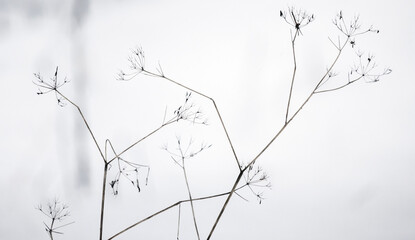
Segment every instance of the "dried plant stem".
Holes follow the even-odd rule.
[[[100,147],[99,146],[94,134],[93,133],[85,117],[84,116],[82,111],[80,107],[65,96],[60,92],[57,90],[55,90],[56,92],[76,108],[81,116],[83,120],[85,125],[94,141],[97,148],[101,156],[104,163],[103,183],[102,188],[101,211],[100,209],[100,228],[99,239],[102,240],[103,229],[104,211],[105,201],[106,181],[108,167],[108,163]]]
[[[55,218],[52,218],[51,224],[49,228],[49,235],[51,240],[53,240],[53,228],[54,230],[53,226],[55,221]]]
[[[324,93],[338,90],[343,88],[355,82],[356,82],[362,78],[362,76],[359,77],[342,85],[341,86],[330,89],[321,90],[319,91],[315,91],[315,94],[322,93]]]
[[[294,60],[294,67],[290,91],[289,101],[287,105],[287,109],[286,118],[284,124],[274,136],[256,156],[243,168],[241,167],[232,143],[226,129],[218,108],[213,98],[192,89],[171,79],[161,75],[144,70],[144,73],[150,76],[162,78],[186,89],[196,93],[212,101],[216,111],[221,121],[222,126],[227,136],[228,140],[233,152],[240,171],[234,183],[232,188],[229,192],[202,198],[198,198],[180,201],[155,213],[128,227],[109,238],[109,240],[114,238],[134,227],[166,211],[171,208],[176,206],[184,202],[190,202],[222,196],[228,195],[209,234],[207,239],[210,239],[230,200],[235,192],[241,188],[241,187],[237,187],[245,171],[251,167],[256,161],[269,147],[280,135],[308,102],[314,94],[319,93],[317,90],[337,62],[344,48],[350,39],[348,37],[342,46],[338,48],[338,53],[331,65],[316,85],[314,89],[290,118],[288,118],[288,114],[292,92],[292,88],[295,78],[296,66],[294,42],[295,38],[298,35],[297,32],[292,41]],[[355,81],[351,81],[349,84],[353,83]]]
[[[103,230],[104,215],[105,203],[105,199],[106,185],[106,181],[108,169],[108,164],[109,163],[105,162],[104,169],[103,177],[102,188],[101,209],[100,215],[101,213],[100,220],[100,234],[99,239],[102,240]]]
[[[292,77],[291,84],[290,88],[288,101],[286,111],[285,123],[287,123],[289,112],[290,105],[292,94],[294,82],[296,74],[297,65],[296,61],[295,46],[295,41],[298,34],[299,29],[297,29],[294,35],[294,36],[291,41],[292,47],[293,60],[294,64]]]
[[[177,234],[176,239],[179,240],[180,233],[180,229],[181,215],[181,204],[177,205],[179,206],[178,209],[178,221],[177,230]]]
[[[236,187],[239,183],[243,174],[250,166],[254,164],[257,159],[261,156],[278,137],[285,129],[288,125],[297,115],[302,109],[309,101],[324,80],[337,62],[341,54],[349,39],[348,37],[342,46],[338,51],[338,54],[329,68],[324,75],[316,85],[314,89],[302,104],[293,115],[292,117],[288,119],[277,133],[263,149],[256,156],[246,167],[241,170],[235,181],[231,191],[222,207],[222,208],[211,230],[207,239],[211,237],[230,200]]]
[[[293,115],[281,128],[276,134],[269,142],[256,156],[243,170],[244,171],[256,161],[275,140],[283,131],[286,127],[297,115],[308,102],[311,98],[316,92],[320,85],[327,76],[329,72],[333,69],[334,66],[337,62],[344,48],[348,41],[349,40],[346,40],[342,47],[339,50],[337,55],[329,69],[328,69],[324,75],[316,85],[314,89],[302,104]]]
[[[185,199],[187,200],[182,200],[175,203],[159,211],[158,211],[151,215],[133,224],[119,232],[107,239],[109,240],[113,239],[125,232],[131,229],[148,220],[170,209],[183,203],[190,202],[190,199]],[[192,201],[199,201],[220,197],[225,196],[231,194],[231,192],[226,192],[224,193],[218,194],[202,197],[197,198],[193,198]],[[247,186],[247,184],[245,184],[235,189],[234,192],[235,192]]]
[[[108,170],[108,166],[111,162],[130,149],[150,136],[157,132],[164,127],[176,121],[171,120],[162,124],[162,125],[151,132],[134,143],[129,146],[118,154],[115,151],[110,141],[106,139],[106,143],[109,143],[115,156],[111,160],[107,161],[107,146],[105,143],[105,157],[104,155],[84,115],[80,107],[55,88],[56,93],[66,100],[77,109],[82,119],[90,134],[93,139],[96,146],[101,156],[104,163],[103,181],[102,186],[101,208],[100,213],[100,228],[99,239],[102,240],[102,238],[104,227],[103,223],[104,219],[105,205],[106,181]],[[50,233],[51,239],[53,234]]]
[[[120,152],[121,153],[115,154],[115,156],[113,158],[108,161],[108,163],[110,163],[115,160],[115,159],[119,157],[130,149],[146,139],[160,130],[164,127],[171,124],[175,122],[175,121],[172,121],[172,120],[165,123],[164,123],[160,126],[151,132],[146,135],[129,146]]]
[[[196,220],[195,212],[193,204],[193,201],[190,188],[186,171],[184,157],[182,157],[182,167],[185,180],[189,197],[192,213],[194,225],[198,240],[200,240],[200,237],[198,228]]]
[[[221,125],[226,135],[228,142],[230,146],[239,170],[241,170],[241,165],[238,158],[228,132],[221,115],[219,110],[214,99],[200,92],[186,86],[178,82],[174,81],[174,80],[163,75],[154,73],[143,69],[143,73],[149,76],[162,78],[179,86],[183,88],[193,92],[209,100],[213,103],[215,110],[218,116],[221,123]]]
[[[76,108],[80,114],[84,122],[84,123],[88,130],[90,134],[93,139],[96,146],[100,154],[102,159],[104,162],[105,163],[106,161],[103,153],[91,129],[79,106],[73,102],[68,98],[61,93],[61,92],[56,89],[55,91],[66,100]]]
[[[237,186],[243,175],[244,171],[245,170],[241,170],[239,173],[229,194],[225,201],[225,202],[214,224],[209,234],[207,239],[210,239],[214,231],[228,204],[233,194],[234,193]],[[246,168],[245,169],[246,171]]]

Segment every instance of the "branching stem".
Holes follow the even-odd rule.
[[[111,240],[117,237],[123,233],[133,228],[150,219],[170,209],[183,203],[190,202],[190,199],[185,199],[187,200],[182,200],[175,203],[167,207],[162,209],[159,211],[149,216],[148,216],[141,220],[133,224],[119,232],[112,236],[113,237],[108,238],[108,240]],[[225,196],[231,194],[231,192],[227,192],[219,194],[196,198],[193,198],[192,201],[200,201]],[[234,190],[234,192],[235,192],[247,186],[246,184],[244,185],[239,187]]]
[[[236,162],[239,170],[243,169],[242,168],[233,145],[230,137],[219,110],[216,103],[214,99],[200,92],[186,86],[180,83],[173,80],[174,79],[169,78],[164,75],[157,74],[143,69],[143,73],[149,76],[162,78],[179,86],[183,88],[193,92],[209,100],[213,103],[215,110],[218,116],[221,123],[221,125],[226,135],[228,142],[230,146]]]
[[[159,127],[148,134],[131,145],[118,154],[115,151],[110,141],[107,139],[105,146],[105,157],[104,155],[84,115],[80,107],[55,88],[56,93],[63,97],[66,100],[77,109],[84,122],[84,123],[93,139],[96,146],[101,156],[104,163],[104,167],[102,187],[101,207],[100,214],[100,228],[99,239],[102,240],[103,230],[103,226],[105,207],[106,180],[108,171],[108,165],[119,156],[158,131],[162,128],[176,121],[171,120],[163,124]],[[111,160],[107,161],[107,143],[109,143],[115,156]],[[53,238],[52,233],[50,233],[50,237]]]
[[[160,126],[140,139],[135,142],[120,152],[121,153],[115,154],[115,156],[113,158],[108,161],[108,163],[110,163],[132,148],[133,147],[135,146],[146,139],[160,130],[164,127],[171,124],[175,122],[176,121],[169,121],[165,123],[164,123]]]
[[[302,104],[297,110],[284,124],[276,134],[264,148],[259,152],[254,159],[245,166],[240,172],[235,181],[231,191],[222,207],[222,208],[210,232],[208,239],[211,237],[219,221],[231,198],[236,187],[239,183],[243,174],[249,167],[255,163],[257,159],[261,156],[286,128],[288,125],[297,115],[308,102],[315,93],[318,88],[323,81],[327,76],[337,62],[341,54],[349,39],[346,39],[343,45],[339,50],[337,55],[332,64],[320,80],[316,85],[314,89]]]
[[[285,123],[287,123],[289,112],[290,105],[291,101],[292,94],[294,82],[296,74],[297,65],[296,61],[295,46],[295,41],[298,34],[299,29],[296,29],[294,36],[291,41],[292,47],[293,60],[294,64],[293,70],[291,83],[289,95],[286,111]]]
[[[193,204],[193,201],[190,188],[186,171],[185,162],[184,157],[182,157],[182,168],[186,184],[189,197],[191,207],[192,211],[193,220],[198,240],[200,240],[200,237],[198,228],[196,220],[195,212]]]
[[[93,139],[96,146],[105,164],[106,160],[100,147],[90,127],[79,106],[73,102],[68,98],[62,94],[59,90],[55,89],[56,93],[57,93],[61,96],[77,109],[81,116],[84,122],[84,123],[88,130],[90,134]]]

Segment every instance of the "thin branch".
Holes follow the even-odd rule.
[[[176,239],[179,240],[180,230],[180,224],[181,218],[180,220],[181,216],[181,204],[177,205],[179,206],[178,211],[178,222],[177,231],[177,235]]]
[[[186,200],[182,200],[170,205],[169,206],[158,211],[153,214],[148,216],[141,220],[133,224],[119,232],[107,239],[109,240],[113,239],[125,232],[146,221],[170,209],[174,207],[183,203],[190,202],[190,199],[184,199]],[[231,192],[226,192],[224,193],[206,196],[205,197],[193,198],[192,201],[199,201],[220,197],[225,196],[229,194],[231,194]],[[235,192],[247,186],[246,184],[235,189],[234,192]]]
[[[106,185],[106,181],[108,169],[108,163],[106,162],[104,166],[103,178],[102,185],[102,190],[101,203],[100,220],[100,232],[99,239],[102,240],[103,230],[104,218],[105,200]]]
[[[218,116],[221,123],[223,129],[226,135],[228,142],[230,146],[236,162],[238,166],[239,170],[241,170],[241,166],[232,142],[227,129],[225,125],[221,115],[218,107],[214,99],[200,92],[186,86],[178,82],[174,81],[174,80],[163,75],[161,75],[145,70],[141,71],[149,76],[156,77],[164,79],[181,87],[188,90],[193,92],[209,100],[213,103],[215,110]]]
[[[190,188],[186,171],[184,157],[182,159],[182,163],[183,167],[182,167],[186,184],[189,197],[192,212],[193,220],[194,224],[196,233],[197,234],[197,238],[200,240],[200,237],[198,228],[196,220],[195,212],[193,204],[193,199],[192,197]]]
[[[216,219],[214,224],[207,238],[207,240],[209,240],[211,237],[214,231],[228,204],[236,189],[239,182],[243,175],[244,170],[243,170],[241,171],[240,171],[232,188],[228,196],[225,201],[221,210],[217,218]]]
[[[362,76],[360,76],[360,77],[354,80],[348,82],[338,87],[317,91],[314,92],[315,94],[322,93],[330,92],[338,90],[343,88],[351,84],[356,82],[362,78]]]
[[[292,77],[291,84],[290,88],[288,101],[286,111],[285,123],[287,123],[288,116],[289,112],[290,105],[292,94],[293,87],[296,74],[297,65],[296,61],[295,46],[295,40],[298,33],[299,29],[296,29],[296,31],[293,38],[292,37],[291,45],[292,43],[292,48],[293,60],[294,64]]]
[[[223,213],[227,206],[236,188],[236,187],[239,183],[244,172],[252,166],[256,161],[269,147],[278,137],[285,129],[289,124],[297,115],[301,110],[308,102],[315,92],[321,83],[332,69],[338,60],[343,49],[347,43],[347,39],[340,50],[339,50],[338,54],[330,67],[321,79],[317,84],[315,88],[310,94],[308,97],[293,115],[281,128],[276,134],[268,143],[256,156],[253,160],[251,160],[247,166],[245,166],[237,177],[235,181],[231,191],[226,200],[211,230],[207,239],[210,239],[219,221],[223,214]]]
[[[165,123],[164,123],[159,127],[154,130],[146,135],[129,146],[115,156],[110,160],[107,162],[110,163],[119,157],[133,147],[138,144],[152,135],[157,132],[164,127],[171,124],[175,122],[176,121],[169,121]]]
[[[67,223],[60,226],[54,228],[55,230],[61,228],[75,223],[75,221],[69,223]]]
[[[202,144],[201,146],[198,150],[194,151],[193,150],[189,150],[194,142],[192,138],[189,140],[187,145],[184,150],[183,147],[183,143],[180,138],[181,137],[176,137],[177,143],[177,149],[176,149],[179,153],[180,154],[171,153],[173,152],[169,151],[167,146],[163,149],[166,151],[170,154],[171,154],[171,157],[175,163],[181,167],[185,181],[189,198],[191,207],[193,220],[198,240],[199,238],[200,240],[200,236],[196,219],[195,208],[194,210],[193,200],[189,183],[186,168],[185,162],[186,160],[194,157],[201,152],[207,148],[208,148],[212,145],[208,145]],[[173,156],[177,156],[176,157],[181,159],[181,163],[173,157]]]
[[[55,88],[56,93],[57,93],[61,96],[76,108],[79,112],[90,134],[93,139],[98,150],[104,163],[106,163],[106,160],[102,151],[90,127],[79,106],[73,102],[68,98],[61,93],[61,92],[56,89]]]

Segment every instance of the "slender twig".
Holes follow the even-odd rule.
[[[197,234],[197,238],[200,240],[200,236],[196,220],[195,212],[193,204],[193,199],[192,197],[190,188],[186,171],[185,162],[185,160],[183,156],[182,158],[182,167],[185,180],[189,197],[192,212],[193,220],[194,224],[196,233]]]
[[[207,239],[210,239],[217,225],[223,214],[223,213],[227,206],[236,188],[240,181],[243,174],[249,167],[255,163],[257,159],[261,156],[278,137],[285,129],[289,124],[297,115],[308,102],[320,85],[321,83],[332,69],[337,62],[341,54],[343,49],[349,40],[347,39],[339,51],[331,66],[330,67],[321,79],[316,85],[314,89],[303,103],[291,117],[285,123],[276,134],[261,151],[257,154],[255,158],[249,162],[247,166],[245,166],[238,175],[235,181],[231,191],[222,207],[218,216],[211,230]]]
[[[229,194],[225,201],[225,202],[222,207],[218,216],[216,219],[214,224],[209,234],[207,239],[209,240],[211,237],[217,225],[225,210],[230,200],[234,193],[236,188],[239,183],[240,180],[243,175],[244,170],[240,171]]]
[[[49,235],[51,239],[52,240],[53,240],[53,233],[52,235],[53,231],[53,227],[55,220],[55,218],[53,218],[50,226],[48,230],[49,230]]]
[[[104,165],[103,179],[102,186],[101,206],[100,219],[100,234],[99,239],[102,240],[103,230],[104,215],[105,199],[106,185],[106,181],[108,169],[108,165],[107,161]]]
[[[195,229],[197,236],[198,239],[200,239],[200,236],[197,223],[195,211],[189,182],[187,174],[186,163],[185,165],[186,160],[194,157],[201,152],[207,148],[208,148],[212,145],[208,145],[202,144],[200,148],[196,151],[194,151],[190,150],[191,146],[193,143],[193,139],[190,139],[186,147],[184,148],[183,149],[183,144],[180,138],[181,137],[177,137],[177,150],[179,154],[174,153],[170,151],[169,152],[168,146],[164,147],[164,150],[171,154],[171,157],[177,165],[181,167],[186,185],[189,198],[192,212],[193,221]],[[175,158],[180,158],[181,162],[180,162]]]
[[[123,150],[119,153],[114,156],[113,158],[108,161],[108,163],[110,163],[119,157],[130,149],[137,145],[138,144],[152,135],[162,129],[162,128],[175,122],[176,121],[169,121],[165,123],[164,123],[160,126],[152,131],[146,135],[129,146]]]
[[[104,170],[103,174],[102,193],[101,203],[100,220],[100,235],[99,239],[102,240],[103,231],[103,227],[105,203],[106,181],[108,170],[108,165],[119,156],[127,151],[159,130],[164,127],[174,122],[175,121],[169,121],[163,124],[158,128],[154,130],[122,151],[122,152],[117,155],[110,141],[106,141],[106,144],[109,143],[115,155],[116,156],[107,162],[107,152],[104,154],[99,146],[94,134],[91,129],[80,107],[56,89],[54,89],[56,93],[66,100],[77,109],[83,120],[85,125],[94,141],[95,144],[104,162]],[[105,145],[105,151],[107,150],[107,145]]]
[[[54,230],[67,226],[72,224],[76,222],[73,221],[68,223],[67,223],[54,228]]]
[[[299,29],[296,29],[294,36],[291,41],[292,47],[293,60],[294,64],[292,76],[291,84],[290,88],[288,101],[286,109],[285,123],[287,123],[287,119],[288,119],[290,105],[292,94],[293,87],[296,74],[297,65],[296,60],[295,47],[295,43],[296,37],[298,33]]]
[[[73,102],[59,91],[55,88],[55,92],[61,96],[76,108],[81,116],[83,120],[85,125],[94,141],[97,148],[101,156],[104,163],[103,181],[102,186],[101,208],[100,215],[100,230],[99,239],[102,240],[103,228],[104,213],[105,201],[106,181],[107,174],[108,168],[108,164],[107,160],[98,144],[94,134],[91,129],[86,119],[83,114],[82,110],[81,109],[78,105]]]
[[[174,79],[169,78],[164,75],[157,74],[149,71],[147,70],[142,70],[143,73],[149,76],[161,78],[173,83],[183,88],[193,92],[209,100],[213,103],[215,110],[218,116],[221,123],[221,125],[226,135],[228,142],[230,146],[236,162],[238,166],[239,170],[241,170],[241,166],[232,142],[227,129],[225,125],[221,115],[218,107],[214,99],[200,92],[193,89],[173,80]]]
[[[361,76],[356,79],[348,82],[338,87],[333,88],[329,89],[321,90],[313,92],[316,94],[320,93],[324,93],[338,90],[343,88],[351,84],[356,82],[362,78],[362,76]]]
[[[92,137],[104,163],[106,163],[106,160],[102,151],[96,139],[94,134],[91,129],[81,109],[78,105],[73,102],[68,98],[62,94],[59,90],[55,89],[56,93],[57,93],[61,96],[76,108],[80,114],[84,122],[84,123],[88,130],[91,136]]]
[[[41,78],[40,74],[34,74],[40,81],[40,83],[33,82],[39,87],[50,89],[46,92],[42,92],[40,89],[38,94],[44,94],[50,91],[53,91],[67,101],[77,109],[95,144],[99,152],[104,163],[104,167],[102,187],[101,207],[100,214],[100,228],[99,239],[102,240],[102,238],[104,227],[103,223],[104,221],[105,203],[106,181],[108,170],[108,166],[113,160],[117,159],[121,155],[136,145],[169,124],[174,123],[173,119],[169,121],[164,123],[159,127],[151,132],[128,147],[118,154],[115,151],[110,141],[107,139],[105,146],[105,156],[100,147],[93,132],[92,131],[80,107],[67,97],[60,92],[57,88],[63,85],[66,81],[58,86],[57,77],[57,73],[58,69],[56,69],[55,76],[53,79],[53,85],[46,82]],[[108,162],[107,155],[107,144],[109,143],[115,156],[110,160]],[[53,238],[52,234],[53,228],[53,220],[52,225],[49,229],[49,233],[52,240]],[[61,98],[57,97],[59,105],[63,104],[62,103]],[[130,163],[126,161],[127,165]]]
[[[45,229],[50,239],[52,240],[54,239],[53,234],[64,234],[61,232],[55,231],[58,229],[69,225],[75,223],[73,222],[68,223],[55,227],[55,223],[58,221],[61,221],[71,214],[69,213],[68,209],[68,206],[59,202],[57,198],[54,201],[47,204],[47,209],[44,209],[42,205],[39,205],[36,209],[40,211],[41,212],[50,219],[50,223],[48,226],[44,221],[43,224],[45,225]]]
[[[109,240],[113,239],[125,232],[133,228],[150,219],[170,209],[183,203],[190,202],[190,199],[184,199],[186,200],[182,200],[170,205],[169,206],[158,211],[133,224],[122,230],[117,233],[109,238],[107,239]],[[227,192],[223,193],[196,198],[193,198],[192,201],[199,201],[220,197],[225,196],[231,194],[231,192]],[[246,184],[244,185],[239,187],[234,190],[234,192],[235,192],[247,186]]]
[[[181,216],[181,204],[177,205],[179,206],[178,209],[178,220],[177,231],[177,235],[176,239],[179,240],[180,232],[180,224],[181,218],[180,220]]]

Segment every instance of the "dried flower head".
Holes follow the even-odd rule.
[[[350,82],[355,81],[359,79],[363,79],[367,82],[378,82],[380,79],[380,77],[390,74],[393,71],[389,68],[385,68],[382,72],[376,72],[377,65],[375,61],[375,56],[372,54],[365,54],[361,51],[357,51],[356,54],[358,58],[358,63],[355,64],[351,69],[348,75],[348,81]]]
[[[260,205],[264,199],[263,194],[264,193],[263,189],[266,188],[270,189],[271,188],[271,184],[269,181],[267,173],[259,166],[255,167],[252,165],[250,165],[247,170],[244,174],[245,185],[241,186],[238,190],[243,188],[244,187],[248,187],[248,188],[252,194],[256,197],[256,198]],[[247,200],[238,193],[236,194],[245,200]]]
[[[121,70],[119,72],[117,75],[116,79],[118,80],[125,81],[129,81],[142,72],[145,71],[145,56],[144,52],[141,47],[137,47],[136,49],[132,50],[132,55],[129,56],[128,59],[130,70],[129,72],[125,72]]]
[[[191,92],[187,92],[183,104],[182,104],[173,111],[173,114],[172,121],[178,121],[182,120],[190,122],[194,124],[200,124],[207,125],[208,123],[207,119],[205,117],[200,108],[196,107],[196,106],[191,100],[192,93]]]
[[[165,151],[169,153],[173,161],[178,165],[183,168],[184,162],[186,160],[194,157],[203,151],[211,147],[212,146],[211,144],[207,144],[203,142],[198,145],[200,146],[194,147],[194,142],[193,138],[190,138],[185,144],[181,139],[181,138],[177,136],[176,138],[176,142],[177,146],[174,150],[169,149],[168,145],[166,144],[162,147]]]
[[[58,78],[58,66],[57,66],[53,77],[47,80],[46,80],[42,77],[40,73],[34,73],[34,75],[36,79],[32,81],[38,88],[38,90],[37,94],[39,95],[46,94],[50,92],[54,92],[59,106],[63,107],[64,106],[65,106],[64,100],[63,102],[64,98],[61,94],[59,94],[57,90],[68,82],[69,82],[66,77],[65,77],[63,81],[59,81]]]
[[[119,187],[118,189],[120,178],[122,177],[132,184],[137,190],[139,192],[141,192],[140,178],[139,177],[142,170],[143,168],[146,175],[145,180],[145,185],[149,184],[148,183],[148,179],[150,170],[150,167],[146,165],[139,164],[128,161],[120,157],[119,156],[116,160],[116,164],[117,172],[115,175],[114,180],[110,181],[110,183],[109,183],[114,195],[118,195],[119,191]]]
[[[107,152],[107,147],[109,144],[113,152],[117,156],[114,160],[115,162],[114,164],[117,171],[113,180],[112,179],[109,183],[114,195],[118,195],[119,191],[119,183],[121,178],[125,179],[129,182],[136,188],[138,192],[141,192],[140,177],[143,168],[146,175],[145,180],[145,185],[149,184],[148,183],[148,179],[150,170],[150,167],[146,165],[140,164],[125,160],[125,159],[118,156],[114,149],[110,140],[106,140],[105,148]],[[111,162],[109,162],[109,171],[112,167]]]
[[[351,20],[349,21],[345,20],[344,16],[342,11],[340,11],[333,20],[332,22],[343,35],[346,36],[352,48],[354,48],[356,44],[356,36],[364,34],[370,32],[377,33],[381,32],[377,29],[374,29],[372,25],[368,28],[362,30],[361,24],[360,24],[359,20],[359,16],[357,15]],[[338,47],[340,46],[335,46]]]
[[[55,201],[50,202],[44,207],[40,204],[35,208],[38,210],[50,219],[50,223],[48,224],[47,225],[44,221],[45,229],[51,239],[53,239],[53,234],[63,234],[62,232],[56,231],[58,229],[74,223],[74,222],[67,223],[59,226],[55,226],[55,225],[57,221],[61,222],[65,220],[70,214],[69,210],[68,209],[69,207],[65,204],[61,203],[58,199],[53,200]]]
[[[294,28],[296,32],[296,36],[300,34],[301,33],[302,35],[301,29],[310,23],[315,20],[314,14],[308,14],[307,12],[300,9],[295,9],[294,7],[290,7],[289,9],[288,7],[288,12],[284,11],[280,11],[280,17],[281,17],[290,25]]]

